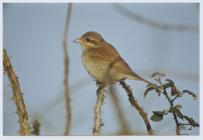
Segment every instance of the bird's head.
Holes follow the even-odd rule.
[[[103,38],[99,33],[95,32],[88,32],[86,33],[79,38],[73,41],[80,44],[84,51],[85,50],[92,48],[96,48],[99,47],[102,42],[104,42],[104,39]]]

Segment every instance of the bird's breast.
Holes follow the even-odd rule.
[[[105,77],[108,67],[108,63],[104,61],[102,61],[96,60],[89,55],[88,54],[87,52],[83,52],[82,58],[83,64],[85,68],[88,72],[95,80],[103,82],[104,80],[105,82]]]

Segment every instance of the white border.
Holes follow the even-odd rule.
[[[3,134],[3,108],[1,105],[0,112],[1,112],[0,119],[0,139],[6,139],[10,140],[10,139],[14,140],[19,139],[28,139],[26,138],[32,139],[36,139],[41,138],[49,140],[56,139],[68,139],[75,140],[80,139],[87,140],[98,139],[96,140],[105,139],[112,139],[110,140],[119,139],[133,139],[133,140],[137,138],[142,139],[151,139],[155,140],[159,139],[161,140],[166,139],[171,140],[171,138],[176,139],[176,138],[181,139],[189,139],[187,140],[196,139],[203,139],[202,135],[203,133],[201,127],[203,124],[201,120],[200,123],[200,136],[179,136],[181,137],[175,136],[155,136],[151,137],[145,136],[101,136],[97,137],[91,136],[67,136],[69,137],[61,136],[43,136],[39,137],[31,136],[27,137],[15,136],[2,136]],[[77,3],[82,2],[97,2],[101,3],[106,2],[119,2],[124,3],[129,2],[127,3],[136,2],[142,2],[140,3],[147,2],[153,2],[158,3],[156,2],[167,3],[172,2],[174,3],[181,2],[185,3],[198,2],[200,3],[200,25],[202,25],[203,24],[203,20],[202,16],[203,10],[201,9],[202,5],[202,3],[198,0],[174,0],[166,1],[160,0],[156,1],[152,0],[127,0],[129,1],[120,0],[114,1],[116,0],[88,0],[90,1],[82,0],[54,0],[3,0],[3,3],[57,3],[72,2]],[[203,118],[202,110],[201,108],[203,104],[202,101],[202,97],[203,92],[202,88],[201,88],[203,76],[201,73],[202,70],[203,72],[203,67],[201,63],[201,60],[203,60],[203,48],[202,39],[200,36],[200,83],[199,82],[200,92],[200,119]],[[0,5],[0,42],[2,47],[3,47],[3,5],[1,0]],[[0,63],[0,93],[3,93],[3,65],[4,64]],[[0,104],[4,105],[3,104],[3,94],[1,94],[0,99]],[[0,52],[0,60],[2,63],[2,50],[3,50],[1,47]],[[200,29],[200,35],[201,36],[203,30],[201,26]]]
[[[1,62],[0,65],[0,93],[3,93],[3,68],[2,70],[3,66],[3,54],[2,56],[3,52],[3,49],[2,49],[3,45],[3,5],[4,4],[0,3],[0,22],[1,20],[0,25],[0,45],[1,47],[2,46],[1,48],[0,46],[0,62]],[[0,134],[3,135],[3,94],[1,94],[0,97],[0,105],[1,103],[0,109],[0,113],[1,111],[0,116]]]
[[[188,3],[200,2],[202,0],[3,0],[4,3],[68,3],[66,2],[71,3],[69,2],[80,3],[82,2],[87,3],[91,3],[91,2],[95,3],[99,2],[97,3],[113,3],[111,2],[116,3],[136,3],[134,2],[142,3],[152,3],[150,2],[157,3],[169,3],[174,2],[172,3],[177,3],[181,2]]]
[[[203,73],[202,75],[203,67],[202,63],[203,57],[203,47],[202,49],[203,45],[201,37],[202,39],[202,35],[203,29],[201,25],[203,24],[202,19],[203,21],[203,17],[202,15],[203,11],[202,7],[202,3],[200,3],[200,10],[199,14],[200,12],[199,18],[200,24],[199,22],[200,28],[199,43],[199,47],[200,45],[199,49],[200,53],[199,54],[200,58],[199,56],[199,68],[200,66],[199,74],[200,72],[199,76],[200,74],[199,89],[200,87],[199,98],[200,98],[199,101],[200,99],[199,105],[200,111],[199,109],[200,113],[200,123],[199,121],[200,127],[200,135],[202,138],[203,132],[202,128],[201,130],[202,127],[201,126],[203,125],[203,121],[202,123],[201,118],[203,118],[202,110],[201,108],[203,104],[202,101],[203,101],[202,98],[203,96],[201,95],[203,92],[202,88],[203,82]]]

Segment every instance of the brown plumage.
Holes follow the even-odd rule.
[[[122,59],[117,50],[110,44],[105,41],[101,35],[95,32],[87,32],[78,39],[75,40],[75,42],[79,43],[81,46],[83,50],[82,56],[83,64],[85,68],[92,77],[98,82],[106,85],[110,83],[113,84],[119,81],[127,79],[137,80],[141,80],[149,84],[151,84],[150,82],[144,79],[135,73],[133,71],[129,66],[124,59]]]

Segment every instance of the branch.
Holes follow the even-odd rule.
[[[7,54],[6,50],[4,48],[3,50],[3,65],[6,72],[11,85],[11,86],[13,93],[13,98],[15,102],[17,109],[17,113],[19,117],[19,121],[18,121],[20,125],[20,135],[29,135],[30,133],[28,121],[28,115],[26,109],[26,108],[22,94],[20,87],[20,85],[17,77],[14,71],[11,63]]]
[[[120,4],[112,4],[115,9],[121,14],[137,22],[144,24],[148,26],[150,26],[154,28],[167,31],[170,30],[182,32],[184,31],[191,32],[199,32],[199,28],[195,26],[180,24],[176,25],[178,24],[166,23],[157,21],[146,17],[142,15],[131,11],[126,8],[123,8],[125,7],[118,5]]]
[[[70,91],[69,84],[69,62],[68,49],[68,45],[67,41],[68,37],[68,30],[70,21],[72,6],[71,2],[70,4],[68,4],[67,16],[66,16],[64,32],[63,46],[64,58],[64,92],[65,100],[66,108],[65,106],[66,111],[66,115],[67,117],[65,130],[64,135],[68,135],[70,132],[71,123],[72,119],[71,109],[70,98],[70,93],[69,89]]]
[[[164,75],[160,75],[160,73],[154,73],[152,76],[152,78],[158,82],[160,86],[152,87],[147,86],[149,87],[146,90],[149,91],[155,89],[156,93],[157,91],[160,96],[161,92],[166,98],[169,104],[169,109],[161,111],[153,111],[153,115],[151,116],[151,120],[156,121],[160,121],[163,119],[164,115],[171,114],[172,114],[174,121],[176,125],[176,135],[183,135],[179,132],[181,132],[182,126],[190,125],[191,128],[188,130],[191,130],[193,126],[194,127],[199,127],[199,125],[194,119],[183,114],[180,110],[183,107],[181,106],[183,105],[179,104],[174,105],[174,101],[178,98],[180,98],[182,97],[184,93],[186,93],[196,99],[196,95],[192,92],[188,90],[184,90],[181,92],[178,90],[175,84],[172,80],[168,79],[166,79],[164,84],[162,83],[161,78]],[[169,93],[167,92],[167,88],[171,88],[171,92],[169,96]],[[183,122],[185,120],[188,122],[186,123],[180,123],[179,120],[180,118]],[[158,91],[156,87],[161,88],[162,88],[162,92]],[[144,92],[147,93],[146,91]]]
[[[176,112],[172,112],[176,126],[176,134],[179,135],[180,135],[180,127],[178,119],[175,113]],[[163,94],[164,94],[168,101],[170,105],[170,108],[174,108],[173,101],[174,100],[171,100],[166,91],[166,88],[164,88]]]
[[[153,131],[152,129],[146,113],[145,112],[142,107],[139,106],[138,102],[133,95],[132,91],[128,85],[123,81],[120,81],[121,86],[122,85],[126,92],[129,98],[129,100],[132,106],[135,107],[135,108],[139,113],[143,119],[144,121],[149,135],[153,135]]]
[[[94,116],[94,120],[93,135],[94,135],[96,136],[101,134],[101,128],[103,125],[102,119],[101,116],[101,108],[104,101],[105,94],[104,87],[105,86],[99,85],[98,89],[97,90],[97,99],[95,109]]]

